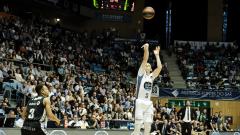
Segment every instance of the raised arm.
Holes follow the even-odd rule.
[[[45,109],[48,117],[50,120],[55,121],[57,125],[60,125],[60,121],[52,112],[51,108],[50,104],[51,106],[49,98],[44,98],[43,104],[45,105]]]
[[[137,74],[143,74],[144,72],[144,67],[146,66],[149,56],[149,49],[148,51],[149,47],[149,45],[150,44],[146,43],[140,48],[143,48],[144,49],[144,53],[143,60],[140,67],[138,72],[140,72]]]
[[[152,76],[153,74],[153,78],[156,78],[159,74],[162,68],[162,64],[161,63],[159,54],[160,50],[160,46],[157,46],[154,51],[154,55],[155,55],[157,63],[157,68],[153,71]]]

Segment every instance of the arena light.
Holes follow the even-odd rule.
[[[60,18],[56,18],[56,22],[60,22],[61,21]]]

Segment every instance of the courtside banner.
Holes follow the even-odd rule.
[[[160,88],[159,91],[159,97],[170,97],[187,98],[203,99],[218,100],[240,100],[240,91],[238,90],[229,90],[231,89],[225,90],[211,90],[205,89],[201,90],[187,89],[180,89],[164,88]]]

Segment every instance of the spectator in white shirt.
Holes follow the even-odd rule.
[[[81,103],[79,107],[79,115],[82,116],[87,115],[87,109],[85,108],[85,104],[83,103]]]
[[[40,65],[38,68],[34,68],[35,75],[38,77],[44,77],[44,75],[42,71]]]
[[[31,70],[30,69],[27,79],[32,81],[36,80],[35,79],[34,75],[33,75]]]
[[[65,102],[66,100],[64,93],[61,93],[61,97],[60,97],[62,102]]]
[[[84,115],[83,114],[82,119],[80,122],[80,127],[81,129],[85,129],[89,128],[89,127],[88,123],[86,119],[86,115]]]
[[[16,55],[16,60],[20,60],[21,62],[22,58],[21,55],[18,53]]]
[[[80,121],[78,120],[78,116],[76,115],[75,114],[73,120],[71,120],[68,124],[69,127],[80,127]]]
[[[20,74],[20,70],[21,69],[17,68],[15,74],[16,80],[20,82],[25,82],[25,80],[23,78],[21,72]]]
[[[14,127],[18,128],[22,128],[24,120],[22,118],[18,118],[20,119],[15,120]]]

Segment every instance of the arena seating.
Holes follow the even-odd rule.
[[[5,120],[11,109],[14,114],[14,118],[21,123],[21,107],[27,103],[28,99],[36,95],[34,88],[38,83],[46,83],[51,91],[51,99],[54,113],[62,120],[66,115],[69,122],[73,119],[73,116],[77,113],[78,119],[81,120],[82,116],[87,115],[87,120],[91,120],[91,117],[94,113],[100,123],[102,118],[112,122],[112,128],[126,127],[128,121],[133,121],[133,116],[135,79],[142,57],[142,50],[140,47],[144,42],[137,40],[117,38],[117,31],[113,29],[105,29],[102,33],[92,32],[90,33],[85,31],[78,33],[48,24],[43,21],[38,21],[42,19],[32,20],[31,24],[25,23],[28,21],[13,15],[9,17],[0,17],[0,26],[2,29],[0,36],[0,68],[1,74],[0,78],[2,87],[2,93],[4,98],[1,102],[1,110]],[[165,82],[161,82],[163,74],[155,81],[163,86]],[[159,43],[155,41],[148,41],[153,47]],[[169,71],[165,68],[162,74]],[[153,68],[156,68],[156,63],[153,63]],[[125,126],[120,126],[120,123],[124,123]],[[10,122],[11,127],[15,126]],[[91,127],[98,128],[102,125],[98,124],[99,127]]]
[[[211,89],[240,89],[240,72],[239,68],[240,63],[240,59],[238,51],[238,47],[236,44],[229,42],[208,42],[186,41],[175,41],[175,50],[177,54],[178,61],[177,62],[184,78],[186,82],[188,88],[196,88],[200,89],[204,88]]]
[[[30,25],[27,20],[15,16],[10,18],[0,18],[0,26],[1,30],[0,39],[0,78],[4,96],[0,104],[0,114],[4,114],[0,119],[0,126],[9,127],[21,127],[22,122],[21,115],[23,107],[31,97],[36,95],[34,88],[38,83],[45,83],[51,92],[50,98],[53,112],[56,116],[62,120],[61,123],[65,131],[68,128],[94,129],[119,128],[129,130],[129,125],[133,120],[135,93],[135,79],[142,57],[142,51],[140,46],[144,43],[138,40],[133,41],[123,40],[117,42],[113,39],[119,38],[116,29],[107,29],[102,32],[89,32],[85,31],[77,33],[70,30],[48,24],[43,21],[35,20],[31,20]],[[208,78],[212,78],[216,73],[209,73],[211,70],[216,71],[217,63],[223,59],[220,54],[213,54],[213,49],[219,49],[219,52],[228,52],[223,55],[229,55],[229,59],[224,59],[224,63],[231,66],[231,62],[239,65],[239,59],[232,55],[231,48],[236,47],[232,44],[219,48],[213,47],[211,51],[207,53],[206,49],[192,47],[191,51],[186,50],[185,43],[177,43],[176,47],[179,65],[190,88],[196,88],[201,85],[210,87],[215,86],[219,88],[239,87],[239,70],[235,67],[227,66],[228,72],[234,75],[230,78],[225,79],[224,69],[217,72],[222,76],[208,82]],[[154,121],[157,117],[162,120],[163,116],[170,122],[170,118],[175,118],[177,122],[173,123],[179,131],[181,126],[178,121],[179,117],[175,109],[167,105],[162,106],[155,104]],[[199,124],[195,125],[195,129],[200,130],[200,126],[210,125],[213,116],[203,114],[207,118],[204,120],[199,120]],[[164,74],[168,75],[167,69],[164,69],[156,80],[159,85],[165,87]],[[89,125],[81,127],[74,127],[74,124],[69,124],[76,117],[79,122],[84,122],[84,116]],[[93,119],[97,119],[98,123],[96,126],[91,125]],[[15,99],[16,107],[9,100],[14,101],[11,99]],[[156,67],[156,63],[152,62],[153,68]],[[220,124],[230,124],[222,121]],[[200,53],[205,52],[204,58]],[[221,119],[224,117],[220,115],[217,118]],[[203,111],[199,109],[199,114],[203,113]],[[161,57],[162,64],[165,60]],[[9,119],[6,125],[5,119]],[[232,130],[229,126],[226,130]],[[49,122],[50,127],[54,125]],[[12,119],[15,119],[14,126]],[[149,59],[153,59],[152,54]],[[16,128],[13,132],[18,132]],[[221,66],[218,68],[226,68]],[[207,72],[204,77],[205,70]],[[12,91],[16,91],[15,95]],[[200,81],[203,77],[203,82]],[[111,126],[107,123],[111,123]]]

